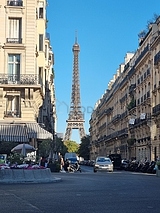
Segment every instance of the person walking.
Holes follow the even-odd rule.
[[[70,164],[69,166],[69,160],[67,158],[65,162],[64,161],[64,166],[63,167],[66,172],[69,172],[69,168]]]
[[[42,156],[40,162],[40,166],[45,167],[45,164],[46,160],[44,156]]]
[[[63,170],[64,162],[62,155],[60,157],[60,171],[62,171]]]

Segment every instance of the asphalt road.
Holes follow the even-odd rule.
[[[53,177],[61,177],[61,182],[42,184],[20,184],[0,185],[0,213],[23,213],[27,212],[40,213],[160,213],[160,178],[153,175],[120,171],[115,171],[112,173],[93,173],[90,168],[85,171],[87,172],[77,173],[53,173]]]

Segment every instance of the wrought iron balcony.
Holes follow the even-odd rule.
[[[39,79],[38,75],[30,74],[22,74],[18,75],[12,74],[1,74],[0,72],[0,84],[10,84],[25,85],[36,85],[41,83],[39,83]]]
[[[104,124],[99,127],[99,132],[103,130],[105,127],[106,129],[106,121]]]
[[[7,1],[7,6],[23,6],[23,1],[21,0],[11,0]]]
[[[154,57],[154,65],[157,65],[160,61],[160,50]]]
[[[129,94],[132,94],[136,87],[136,84],[131,84],[129,87]]]
[[[7,37],[6,42],[9,43],[22,44],[22,38],[8,38]]]
[[[14,111],[4,111],[4,117],[10,118],[14,117],[15,118],[16,117],[17,118],[21,117],[21,114],[16,110]]]
[[[120,102],[121,103],[127,100],[127,94],[126,94],[119,100]]]
[[[133,97],[132,99],[128,105],[127,108],[129,111],[134,108],[136,107],[136,101]]]
[[[122,129],[118,131],[118,135],[119,137],[122,136],[128,136],[128,128],[123,128],[125,129]]]
[[[118,122],[121,118],[121,116],[122,115],[119,114],[115,115],[112,119],[113,124],[114,123]]]
[[[156,116],[159,114],[160,114],[160,104],[156,105],[154,108],[153,106],[152,112],[153,114],[151,115]]]
[[[147,76],[150,75],[150,69],[148,67],[147,72]]]
[[[149,50],[149,44],[148,44],[141,53],[138,57],[135,62],[135,64],[138,64],[140,61],[146,54]]]
[[[113,107],[111,107],[105,110],[105,114],[107,114],[107,115],[111,113],[113,111]]]
[[[123,119],[128,115],[128,111],[126,110],[125,112],[121,114],[121,119]]]
[[[147,94],[147,98],[150,98],[150,91],[148,91]]]
[[[140,117],[135,119],[134,127],[136,127],[146,123],[147,125],[147,122],[151,121],[152,117],[151,119],[151,113],[146,113],[144,118]]]

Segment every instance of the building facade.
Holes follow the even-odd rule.
[[[160,17],[157,17],[154,23],[150,24],[148,31],[139,35],[139,46],[135,53],[126,53],[124,64],[120,64],[118,69],[112,80],[109,81],[108,87],[105,93],[102,97],[96,104],[95,108],[91,116],[90,123],[90,129],[89,129],[91,141],[90,142],[90,158],[94,160],[97,155],[107,155],[115,153],[121,154],[122,158],[131,159],[143,160],[147,158],[149,160],[156,160],[157,157],[160,157]]]
[[[47,21],[46,14],[47,0],[0,0],[0,20],[1,24],[0,39],[0,62],[1,66],[0,73],[0,141],[28,142],[37,147],[37,141],[41,141],[45,139],[52,139],[52,135],[54,130],[55,116],[55,99],[54,76],[53,63],[54,65],[54,57],[50,41],[49,35],[47,32]]]

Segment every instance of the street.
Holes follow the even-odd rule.
[[[92,169],[87,169],[86,172],[78,173],[53,173],[53,177],[60,177],[61,181],[56,183],[38,184],[22,184],[0,185],[0,193],[1,197],[0,202],[1,213],[9,213],[7,212],[18,213],[30,212],[39,213],[73,213],[71,212],[80,213],[149,213],[153,212],[158,213],[160,212],[160,179],[155,175],[122,171],[115,171],[112,173],[93,173]]]

